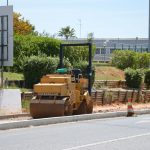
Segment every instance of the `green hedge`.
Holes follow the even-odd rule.
[[[26,59],[24,66],[24,76],[27,89],[28,88],[32,88],[34,84],[39,82],[41,77],[44,75],[48,74],[53,73],[57,70],[57,68],[59,61],[58,57],[48,57],[40,56],[42,57],[34,56],[29,57],[31,58]],[[65,60],[65,64],[64,62],[65,67],[70,68],[71,66],[71,65],[68,60]]]
[[[113,52],[112,59],[112,65],[113,65],[120,69],[124,70],[124,69],[129,67],[134,68],[134,64],[136,63],[134,56],[135,58],[135,53],[134,51],[124,50],[117,50]]]
[[[128,69],[125,69],[125,78],[127,87],[132,88],[134,88],[139,89],[141,86],[143,82],[144,76],[144,71],[141,69],[137,69],[135,70],[130,68],[126,68]]]
[[[60,44],[63,41],[61,41],[57,39],[46,37],[37,36],[29,35],[24,36],[20,35],[15,35],[14,38],[14,65],[12,69],[15,72],[21,72],[23,71],[23,67],[26,60],[26,57],[43,55],[43,54],[47,56],[47,57],[52,56],[52,57],[59,56]],[[65,58],[68,58],[71,63],[78,62],[76,61],[88,60],[88,47],[65,47],[64,50],[64,54]],[[92,54],[94,55],[96,49],[94,45],[93,48]]]
[[[88,78],[87,70],[88,72],[87,68],[88,70],[88,62],[86,61],[79,61],[81,62],[77,62],[73,64],[73,68],[76,68],[81,69],[83,76],[83,77]],[[92,67],[92,86],[95,80],[95,67]]]
[[[136,61],[135,68],[149,68],[150,62],[150,53],[143,52],[145,53],[135,53],[135,57]]]
[[[57,57],[53,57],[39,56],[41,57],[36,56],[32,56],[27,59],[26,60],[24,66],[24,76],[27,89],[28,88],[33,88],[33,85],[39,82],[41,77],[44,75],[54,73],[57,69],[59,62],[59,58]],[[88,77],[87,74],[87,69],[88,63],[87,61],[83,61],[76,63],[72,66],[68,59],[65,59],[64,62],[64,67],[68,68],[69,69],[76,68],[81,69],[83,75],[86,79]],[[92,72],[92,84],[93,84],[95,77],[95,71],[93,67]]]
[[[37,36],[29,35],[24,36],[22,35],[15,35],[14,38],[14,54],[16,58],[21,57],[27,56],[29,57],[33,55],[38,56],[36,55],[42,54],[46,54],[48,56],[54,56],[59,53],[59,46],[61,42],[60,40],[57,40],[53,38]]]
[[[27,58],[31,56],[37,56],[43,54],[45,54],[47,56],[54,56],[58,55],[59,51],[59,46],[61,42],[58,40],[52,38],[44,37],[29,35],[24,36],[22,35],[15,35],[14,38],[14,65],[12,69],[15,72],[23,72],[23,67],[27,56]]]
[[[129,67],[135,69],[144,68],[148,68],[150,63],[150,53],[141,53],[130,50],[117,50],[113,52],[112,58],[112,62],[111,62],[113,66],[117,66],[116,67],[123,70]]]
[[[148,89],[150,88],[150,69],[149,69],[145,71],[145,80],[144,81]]]
[[[87,70],[88,62],[86,61],[80,61],[78,62],[77,62],[73,64],[73,68],[81,69],[82,73],[84,77],[87,77]]]

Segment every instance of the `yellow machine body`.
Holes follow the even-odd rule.
[[[40,83],[34,85],[34,89],[35,97],[31,100],[30,107],[30,113],[33,118],[40,118],[45,117],[60,116],[78,114],[92,113],[93,108],[93,104],[91,99],[87,90],[88,83],[87,79],[82,78],[81,77],[77,83],[72,81],[72,79],[71,75],[65,74],[49,74],[51,75],[46,75],[41,78]]]

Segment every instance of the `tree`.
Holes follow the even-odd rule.
[[[90,32],[92,33],[88,33],[87,38],[87,40],[88,42],[92,42],[94,38],[94,33]]]
[[[69,27],[71,26],[67,26],[62,28],[61,29],[58,34],[58,36],[65,37],[65,38],[67,41],[69,37],[75,37],[75,32],[74,28]]]
[[[15,13],[13,14],[14,24],[14,31],[16,34],[25,35],[32,34],[36,34],[35,29],[35,28],[32,24],[31,25],[29,21],[24,19],[20,13]]]

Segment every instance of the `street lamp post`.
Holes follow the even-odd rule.
[[[104,41],[103,45],[104,49],[104,64],[106,60],[106,48],[108,41],[106,41],[108,40]]]
[[[122,43],[122,51],[124,49],[124,45]]]
[[[106,45],[104,45],[104,64],[105,62],[105,57],[106,49]]]
[[[81,37],[81,19],[79,19],[79,23],[80,29],[80,39]]]

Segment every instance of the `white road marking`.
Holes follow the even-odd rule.
[[[98,142],[89,144],[78,146],[73,147],[64,149],[62,150],[74,150],[82,148],[94,146],[103,144],[115,142],[120,141],[126,140],[138,137],[146,136],[150,136],[150,133],[144,133],[146,134],[141,134],[132,136],[124,137],[115,139],[103,141]]]

